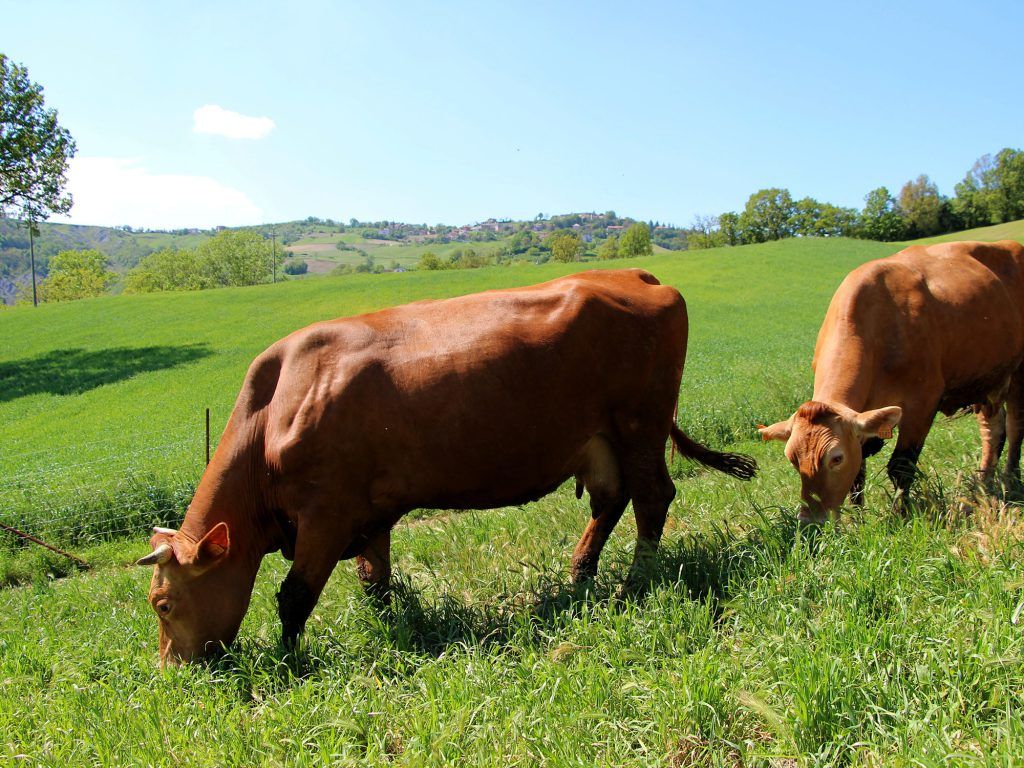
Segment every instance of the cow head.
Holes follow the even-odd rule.
[[[858,413],[846,407],[809,400],[802,405],[790,419],[759,429],[763,439],[784,441],[786,455],[801,476],[802,507],[799,516],[800,522],[822,522],[828,514],[836,512],[850,491],[863,463],[862,447],[867,438],[889,438],[902,415],[902,408],[893,406]]]
[[[220,521],[198,542],[172,529],[156,528],[150,543],[154,550],[136,563],[155,566],[150,588],[149,601],[159,620],[159,648],[162,665],[179,663],[214,654],[233,641],[249,604],[255,573],[244,558],[231,550],[228,526]]]

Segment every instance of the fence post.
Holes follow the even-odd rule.
[[[206,465],[208,466],[210,462],[210,409],[206,407],[205,412],[205,453]]]

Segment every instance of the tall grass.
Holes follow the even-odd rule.
[[[1019,710],[1024,703],[1024,638],[1020,632],[1022,529],[1018,512],[997,501],[978,499],[970,516],[928,501],[907,523],[887,514],[885,487],[871,485],[868,513],[809,535],[798,530],[787,510],[772,506],[790,470],[761,449],[767,475],[738,494],[735,482],[698,471],[681,484],[665,543],[640,592],[621,592],[635,529],[626,519],[611,539],[598,581],[586,590],[567,584],[568,554],[588,515],[567,489],[537,504],[401,524],[394,543],[399,584],[392,607],[383,613],[363,599],[349,564],[342,564],[316,610],[297,655],[279,646],[273,595],[287,565],[276,555],[267,559],[238,645],[218,664],[155,673],[155,624],[145,600],[149,569],[122,570],[0,593],[0,671],[10,693],[0,701],[0,741],[35,764],[157,764],[174,759],[192,764],[611,765],[848,765],[1012,765],[1024,746]],[[945,487],[944,498],[966,500],[965,488]]]

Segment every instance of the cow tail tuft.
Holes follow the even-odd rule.
[[[740,454],[715,451],[689,438],[674,422],[671,428],[671,437],[678,451],[684,456],[712,468],[743,480],[751,480],[758,470],[756,462],[752,457]]]

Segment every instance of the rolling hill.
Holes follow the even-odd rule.
[[[1010,222],[927,238],[911,241],[907,244],[918,244],[925,245],[935,243],[963,240],[975,240],[991,242],[1005,239],[1016,240],[1024,243],[1024,220]]]
[[[558,215],[542,220],[523,222],[489,220],[476,224],[459,226],[406,224],[395,222],[351,222],[347,225],[315,217],[294,221],[230,229],[255,232],[268,239],[273,238],[284,258],[306,261],[309,275],[318,275],[336,270],[385,271],[412,269],[428,251],[445,261],[468,251],[495,260],[499,252],[510,251],[518,258],[535,261],[546,256],[526,247],[508,248],[515,232],[525,229],[537,239],[556,229],[574,229],[592,251],[606,234],[626,228],[636,220],[608,212]],[[63,249],[95,249],[105,254],[115,272],[124,273],[155,250],[193,248],[225,227],[207,231],[185,230],[166,232],[135,231],[128,228],[91,227],[43,223],[35,243],[37,276],[45,276],[49,258]],[[20,222],[0,218],[0,303],[12,303],[18,288],[29,284],[29,240],[27,230]],[[655,224],[653,238],[655,252],[686,247],[685,230]],[[117,283],[112,292],[120,292]]]

